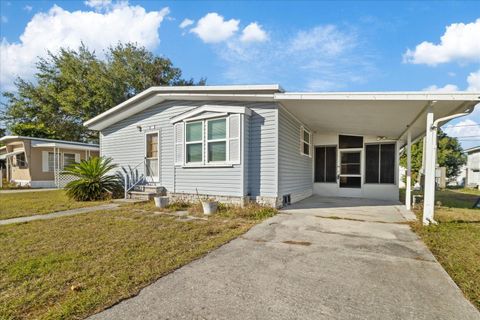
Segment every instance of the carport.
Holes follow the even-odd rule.
[[[332,166],[325,165],[325,175],[328,179],[328,170],[333,171],[328,182],[320,173],[318,182],[315,172],[313,192],[322,196],[332,196],[377,198],[394,200],[398,199],[399,167],[399,151],[403,149],[407,154],[406,195],[405,206],[409,211],[411,206],[411,144],[420,139],[424,138],[423,169],[425,180],[423,224],[433,223],[435,191],[436,143],[437,128],[451,120],[471,113],[480,100],[480,93],[457,92],[453,93],[423,92],[320,93],[303,93],[287,92],[275,94],[275,100],[280,102],[290,113],[307,126],[313,136],[312,143],[315,148],[320,147],[320,155],[325,152],[323,164],[328,160],[328,149],[332,147]],[[380,169],[383,165],[380,154],[382,146],[396,149],[395,156],[386,159],[390,164],[394,163],[395,174],[382,181]],[[341,137],[346,137],[353,141],[357,137],[362,139],[354,149],[341,149]],[[380,155],[376,158],[368,157],[368,146],[373,145],[372,149]],[[368,167],[374,161],[379,161],[378,165],[373,167],[373,178],[369,176]],[[377,169],[379,175],[374,175]]]

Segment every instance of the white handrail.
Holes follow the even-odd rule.
[[[128,184],[128,176],[129,175],[125,174],[124,181],[124,198],[127,199],[128,197],[128,192],[131,190],[143,180],[146,175],[146,165],[147,167],[146,157],[143,157],[145,158],[130,170],[133,171],[142,164],[144,164],[144,173],[140,176],[138,180],[134,182],[130,187]],[[151,166],[150,169],[151,171]]]

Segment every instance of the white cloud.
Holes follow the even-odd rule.
[[[34,15],[27,25],[23,33],[20,37],[20,41],[11,43],[3,38],[0,47],[0,85],[5,89],[10,89],[14,79],[18,76],[25,78],[31,77],[34,71],[34,64],[38,56],[45,56],[48,50],[55,52],[61,47],[76,48],[83,42],[89,49],[94,50],[101,55],[103,50],[120,42],[135,42],[139,45],[152,49],[159,45],[158,28],[170,9],[166,8],[159,11],[153,11],[147,12],[143,7],[133,6],[123,3],[114,6],[102,13],[90,11],[67,11],[55,5],[46,13],[41,12]]]
[[[441,87],[435,86],[437,85],[432,85],[423,89],[423,91],[442,92],[452,92],[459,91],[459,89],[457,85],[451,84],[446,84],[445,86]]]
[[[476,62],[480,61],[480,17],[474,22],[465,24],[463,23],[455,23],[446,27],[445,33],[441,36],[439,45],[425,41],[417,45],[414,50],[408,49],[403,57],[405,63],[424,64],[434,66],[438,64],[456,61],[463,63],[466,62]]]
[[[337,27],[332,25],[325,25],[306,30],[301,30],[292,35],[269,33],[269,41],[247,43],[235,38],[216,48],[216,51],[224,62],[225,70],[224,76],[227,81],[235,83],[264,83],[268,82],[281,83],[293,90],[339,90],[349,85],[362,83],[376,71],[372,61],[374,57],[369,54],[369,49],[363,46],[357,35],[356,31],[352,29],[341,30]]]
[[[180,23],[179,27],[183,29],[195,23],[194,22],[194,21],[190,19],[187,18],[185,19]]]
[[[243,30],[242,33],[240,40],[244,42],[261,42],[266,41],[268,37],[266,32],[262,29],[261,25],[260,25],[255,22],[248,24]]]
[[[465,119],[457,123],[453,124],[448,124],[442,128],[444,132],[448,135],[452,137],[465,137],[465,139],[461,139],[460,141],[470,138],[472,139],[476,137],[480,137],[480,124],[473,120],[469,118],[470,119]],[[462,146],[463,144],[468,141],[463,141]]]
[[[480,68],[478,71],[470,73],[467,79],[468,86],[467,91],[475,91],[480,92]]]
[[[197,23],[196,27],[189,31],[195,33],[199,37],[206,43],[218,43],[226,40],[233,36],[238,29],[238,26],[240,21],[235,19],[225,20],[224,21],[224,17],[214,12],[213,13],[209,13],[200,19]]]
[[[31,12],[33,8],[33,7],[29,5],[25,5],[23,9],[26,11]]]
[[[110,6],[112,2],[111,0],[88,0],[83,3],[86,5],[86,6],[97,9],[106,8]]]

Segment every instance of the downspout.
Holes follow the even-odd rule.
[[[432,130],[432,143],[433,147],[434,167],[433,169],[435,170],[437,162],[437,133],[438,127],[440,122],[447,121],[468,115],[472,113],[474,109],[474,107],[470,107],[470,108],[461,113],[459,113],[444,117],[438,119],[434,121],[432,125],[429,129]],[[428,217],[424,218],[424,220],[428,221],[429,224],[437,224],[437,223],[433,218],[433,214],[431,219]],[[434,190],[433,191],[433,199],[436,197],[434,196],[435,190],[435,182],[433,185]]]

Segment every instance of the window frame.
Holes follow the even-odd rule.
[[[210,164],[219,164],[228,163],[230,159],[229,158],[229,121],[228,117],[220,117],[214,118],[210,118],[204,121],[205,122],[204,129],[205,134],[204,138],[205,142],[205,153],[204,157],[205,159],[205,163]],[[225,120],[225,138],[221,139],[209,139],[208,136],[209,131],[208,130],[208,124],[213,121],[217,121],[220,120]],[[209,143],[224,142],[225,144],[225,160],[219,161],[210,161],[209,156]]]
[[[15,167],[19,167],[17,168],[22,169],[28,168],[27,157],[25,151],[24,151],[20,153],[15,155]],[[19,159],[22,154],[23,156],[23,160],[19,161]]]
[[[300,147],[300,154],[311,158],[312,156],[312,136],[311,131],[304,126],[301,126]],[[308,145],[308,153],[307,155],[304,151],[305,144]],[[308,141],[305,141],[305,133],[309,134],[308,135]]]
[[[331,145],[315,145],[314,148],[315,152],[314,165],[314,183],[322,183],[337,184],[338,182],[337,176],[338,176],[337,168],[338,158],[338,146],[334,144],[329,144]],[[324,181],[317,181],[316,178],[316,161],[317,163],[316,152],[317,148],[324,148],[324,163],[323,167],[324,177]],[[333,148],[334,150],[335,158],[334,162],[335,174],[334,181],[326,181],[327,179],[327,148]]]
[[[375,145],[379,146],[378,151],[378,182],[367,182],[367,168],[365,164],[364,168],[364,184],[373,185],[397,185],[397,168],[396,170],[397,164],[397,159],[398,155],[397,144],[395,141],[382,141],[384,142],[367,143],[366,142],[364,146],[365,150],[365,163],[367,163],[367,146]],[[394,145],[393,170],[393,182],[381,182],[381,157],[382,145]]]
[[[55,167],[57,164],[57,167],[60,160],[60,154],[52,151],[47,151],[48,153],[47,159],[48,165],[48,171],[46,172],[55,172]],[[52,169],[50,167],[50,154],[54,155],[53,156]],[[63,171],[63,168],[62,169]]]
[[[74,160],[73,164],[76,163],[77,163],[75,159],[76,159],[76,155],[75,153],[67,152],[62,152],[62,163],[61,170],[64,170],[66,166],[65,165],[65,156],[66,154],[71,155],[73,155],[73,160]]]
[[[192,121],[185,121],[184,124],[184,164],[188,166],[189,165],[194,165],[205,164],[205,150],[204,146],[205,136],[205,120],[196,120]],[[202,132],[202,138],[199,140],[191,141],[187,141],[187,126],[191,124],[195,124],[196,123],[201,123],[202,127],[201,134]],[[188,161],[187,162],[188,156],[187,152],[188,148],[187,146],[193,144],[201,144],[202,155],[202,159],[199,161]]]

